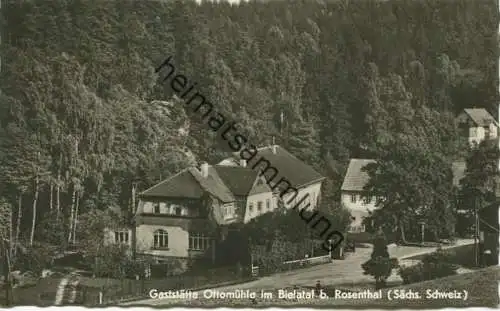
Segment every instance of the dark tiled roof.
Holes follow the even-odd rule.
[[[200,185],[191,173],[189,169],[186,169],[175,175],[163,181],[148,189],[141,193],[141,196],[148,197],[172,197],[195,198],[201,198],[204,192]]]
[[[452,163],[453,183],[454,186],[459,187],[460,187],[460,180],[461,180],[465,177],[466,163],[465,161],[457,161]]]
[[[290,182],[292,186],[297,188],[311,183],[317,181],[324,179],[322,175],[316,171],[309,165],[297,158],[282,147],[275,145],[276,153],[273,152],[272,146],[264,147],[258,149],[258,152],[254,159],[248,163],[248,167],[253,169],[253,167],[258,161],[262,157],[269,161],[271,166],[275,167],[277,169],[278,173],[277,177],[272,180],[276,182],[281,178],[285,178]],[[239,154],[234,155],[239,159]],[[264,166],[263,164],[258,166]],[[256,166],[255,169],[259,169]]]
[[[246,196],[250,191],[257,177],[258,173],[254,170],[250,168],[235,166],[230,166],[216,165],[214,167],[220,177],[234,195],[239,196]]]
[[[210,193],[224,202],[230,202],[234,201],[234,197],[218,176],[216,171],[211,167],[209,167],[209,173],[207,178],[204,178],[196,168],[191,167],[165,180],[141,193],[141,196],[146,197],[164,197],[187,198],[198,199],[202,197],[205,191]]]
[[[351,159],[347,170],[344,179],[341,189],[343,191],[363,191],[365,186],[369,181],[369,177],[368,173],[362,170],[362,168],[369,164],[377,162],[375,160],[369,159]]]
[[[488,126],[492,123],[497,124],[494,117],[484,109],[482,108],[474,108],[470,109],[464,109],[464,111],[477,126]]]
[[[235,201],[235,199],[228,187],[224,183],[218,175],[215,169],[211,165],[209,168],[209,173],[207,178],[204,178],[199,171],[199,170],[193,167],[189,169],[193,175],[204,189],[210,193],[224,202],[231,202]]]
[[[362,171],[362,168],[371,163],[375,163],[375,160],[367,159],[351,159],[347,170],[341,190],[346,191],[363,191],[365,186],[369,181],[369,176],[366,171]],[[466,164],[464,161],[457,161],[452,163],[453,185],[460,187],[460,180],[465,176]]]

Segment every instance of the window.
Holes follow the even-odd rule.
[[[351,194],[351,201],[352,203],[356,203],[356,194]]]
[[[182,214],[182,208],[180,206],[176,206],[174,210],[175,210],[175,215],[177,216],[181,216]]]
[[[160,203],[158,202],[154,202],[156,203],[153,203],[154,208],[154,212],[155,214],[159,214],[160,212]]]
[[[372,197],[366,197],[363,199],[363,203],[366,204],[370,204],[372,201]]]
[[[129,241],[129,232],[127,231],[116,231],[115,233],[114,231],[115,239],[115,243],[128,243]]]
[[[189,235],[189,249],[192,250],[201,250],[203,251],[209,249],[212,243],[212,238],[201,233],[194,232],[190,232]]]
[[[271,210],[271,203],[270,199],[267,199],[266,202],[266,206],[267,210]]]
[[[249,204],[249,213],[253,213],[253,202],[252,202],[250,203]]]
[[[168,233],[164,230],[161,229],[154,232],[154,248],[157,249],[168,248]]]
[[[233,205],[229,205],[227,206],[223,206],[222,209],[223,215],[225,219],[228,219],[234,217],[234,211],[235,213],[234,207]]]
[[[359,232],[364,232],[365,230],[365,225],[360,225],[356,226],[350,226],[348,231],[352,233]]]
[[[263,203],[262,201],[258,201],[257,205],[257,209],[259,213],[262,212]]]

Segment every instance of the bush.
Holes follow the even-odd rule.
[[[393,258],[390,258],[387,248],[387,241],[383,234],[380,233],[375,236],[374,241],[374,246],[373,251],[371,255],[371,259],[364,263],[361,266],[364,271],[364,274],[373,276],[375,278],[376,284],[377,289],[385,286],[387,278],[390,276],[393,268],[397,268],[398,264],[397,259]]]
[[[44,244],[35,243],[34,245],[27,248],[23,248],[17,255],[14,264],[13,269],[23,271],[30,271],[36,275],[39,276],[43,270],[52,267],[52,260],[54,253],[50,248],[50,247]]]
[[[399,274],[403,280],[404,284],[408,284],[423,281],[435,279],[448,276],[455,275],[459,266],[453,263],[453,253],[448,251],[439,250],[423,257],[422,262],[417,265],[410,267],[404,267],[399,270]]]
[[[398,273],[402,279],[404,284],[409,284],[423,281],[424,279],[423,266],[420,262],[419,264],[413,266],[403,267],[400,268]]]

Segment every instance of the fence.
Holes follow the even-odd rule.
[[[148,294],[151,289],[166,290],[170,290],[193,289],[213,286],[222,283],[238,281],[243,281],[251,278],[236,269],[224,268],[222,269],[216,269],[208,270],[202,275],[180,275],[172,276],[162,279],[143,279],[139,280],[125,279],[121,280],[101,279],[100,285],[97,279],[92,279],[88,280],[91,284],[86,284],[83,281],[78,296],[77,303],[82,305],[89,306],[112,304],[118,303],[125,300],[134,299],[149,298]]]
[[[331,255],[325,255],[323,256],[314,257],[310,258],[298,259],[299,260],[286,261],[282,263],[282,267],[278,271],[283,271],[304,268],[308,266],[323,264],[332,262]],[[257,277],[260,271],[259,266],[254,266],[252,265],[251,269],[253,277]]]
[[[326,256],[321,256],[317,257],[307,258],[296,260],[283,262],[283,265],[286,270],[289,270],[296,269],[308,266],[315,265],[323,264],[331,262],[332,260],[330,255],[324,255]]]

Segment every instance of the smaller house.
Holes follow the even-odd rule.
[[[363,224],[363,219],[368,216],[370,212],[376,209],[376,198],[372,196],[366,196],[366,190],[363,189],[369,183],[369,177],[368,173],[362,170],[367,165],[375,162],[375,160],[369,159],[351,159],[348,166],[341,189],[341,203],[351,212],[352,222],[349,228],[348,232],[365,232],[365,227]]]
[[[495,119],[486,109],[480,108],[472,108],[470,109],[465,109],[462,113],[458,115],[457,119],[458,127],[463,131],[463,135],[468,139],[469,144],[473,146],[478,145],[481,141],[491,139],[496,139],[498,136],[498,129],[499,125]]]
[[[363,168],[369,164],[377,162],[372,159],[351,159],[348,166],[341,189],[341,203],[351,212],[352,220],[349,230],[349,232],[365,232],[365,227],[363,224],[363,219],[371,214],[369,213],[377,209],[376,204],[378,198],[374,196],[369,196],[364,187],[369,183],[369,176],[367,172],[363,171]],[[460,181],[465,175],[466,164],[462,161],[452,162],[453,180],[453,184],[458,187],[460,187]],[[458,213],[463,213],[465,212],[459,209]]]

